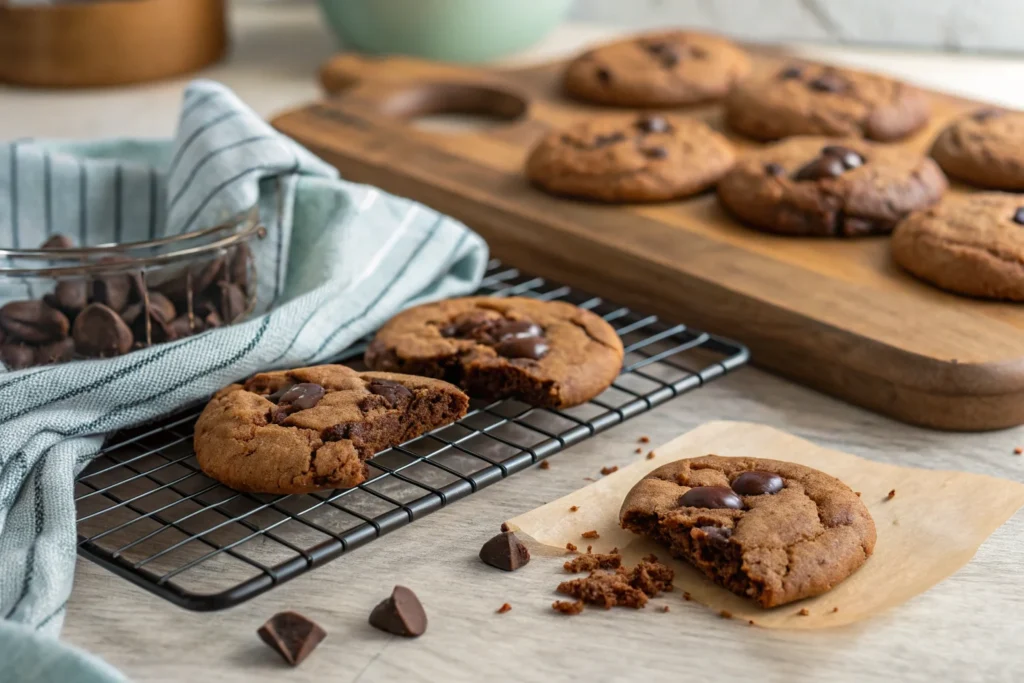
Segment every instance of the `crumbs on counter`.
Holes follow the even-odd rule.
[[[575,505],[574,505],[569,508],[570,513],[571,512],[575,512],[579,510],[579,506]]]
[[[567,551],[572,552],[578,552],[578,550],[577,546],[570,542],[567,542],[566,547]]]
[[[797,614],[800,616],[809,616],[810,614],[809,610],[806,608],[801,608]]]
[[[537,466],[541,469],[546,470],[550,469],[550,463],[548,460],[544,460]]]
[[[660,608],[660,612],[665,613],[669,612],[671,610],[670,609],[669,605],[664,605]]]
[[[688,592],[684,591],[682,595],[683,599],[689,602],[692,598],[691,594]]]
[[[582,533],[580,537],[587,539],[596,539],[600,538],[599,533],[595,530],[590,530]]]
[[[837,606],[833,608],[831,612],[833,613],[837,613],[839,611],[839,607]]]
[[[650,438],[647,436],[642,436],[638,438],[639,443],[646,444],[650,442]]]
[[[642,454],[643,450],[640,446],[635,449],[635,453],[638,454]]]
[[[612,466],[610,467],[606,466],[601,469],[601,475],[606,476],[618,471],[618,466]]]
[[[653,451],[648,452],[646,459],[648,460],[652,459],[656,456],[655,451],[651,450]]]
[[[725,619],[732,619],[733,615],[730,611],[726,610],[722,610],[719,612],[719,616]]]
[[[499,614],[504,614],[512,609],[511,605],[508,603],[503,603],[495,612]]]
[[[1013,452],[1017,455],[1021,455],[1024,454],[1024,447],[1016,447]]]
[[[892,489],[887,495],[885,500],[890,500],[894,498],[896,494],[896,490]]]
[[[583,600],[578,600],[574,601],[556,601],[552,603],[552,607],[554,610],[563,614],[572,615],[576,615],[582,612],[584,608],[584,604]]]

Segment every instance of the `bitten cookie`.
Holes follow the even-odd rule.
[[[460,419],[466,413],[469,398],[454,386],[438,380],[388,373],[358,372],[342,365],[325,365],[285,371],[257,374],[243,385],[233,384],[219,391],[201,413],[195,428],[194,447],[199,465],[207,475],[236,490],[275,494],[305,493],[323,489],[348,488],[362,483],[368,474],[364,462],[378,452]]]
[[[526,163],[526,175],[536,185],[550,193],[611,202],[634,202],[663,201],[692,195],[712,186],[732,165],[734,156],[730,143],[722,136],[698,120],[679,117],[641,115],[604,117],[580,123],[566,130],[551,132],[534,148]]]
[[[1024,191],[1024,113],[987,108],[977,111],[971,115],[953,122],[940,133],[932,148],[932,155],[948,175],[976,186],[999,190]]]
[[[821,65],[791,64],[761,78],[747,80],[737,86],[726,100],[726,119],[729,126],[741,134],[756,140],[769,141],[796,135],[821,135],[835,137],[862,137],[879,141],[889,141],[901,139],[922,128],[929,119],[930,108],[927,95],[919,89],[884,76]]]
[[[827,592],[862,566],[873,551],[876,539],[875,524],[861,499],[841,481],[812,468],[777,460],[707,456],[668,463],[647,475],[628,493],[620,512],[621,527],[646,536],[667,547],[673,556],[689,562],[714,582],[765,607],[773,607]]]
[[[722,98],[735,83],[750,71],[750,62],[745,52],[726,38],[701,33],[676,30],[643,35],[607,44],[584,53],[568,65],[563,84],[568,94],[579,99],[606,105],[630,107],[671,107],[708,101]]]
[[[418,306],[400,313],[381,328],[365,353],[366,364],[375,369],[442,378],[465,389],[473,397],[489,399],[515,398],[536,406],[559,408],[581,404],[602,392],[618,377],[624,355],[622,342],[612,327],[597,315],[564,302],[547,302],[524,298],[467,297]]]
[[[837,140],[820,137],[794,137],[750,153],[740,159],[718,184],[718,196],[724,207],[744,223],[766,231],[795,236],[830,236],[847,237],[889,233],[901,219],[912,211],[930,206],[939,200],[949,185],[934,160],[861,140]]]
[[[895,261],[912,274],[943,289],[958,293],[985,298],[1024,301],[1024,197],[1015,194],[993,193],[978,193],[965,196],[950,197],[930,209],[912,214],[898,225],[893,235],[891,247]]]

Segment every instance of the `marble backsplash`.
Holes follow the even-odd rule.
[[[929,48],[956,51],[1003,52],[1024,52],[1024,0],[577,0],[573,13],[573,19],[619,25],[637,29],[678,25],[712,29],[747,39],[766,41],[804,40],[822,42]]]

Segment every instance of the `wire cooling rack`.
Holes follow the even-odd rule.
[[[76,481],[79,553],[179,606],[195,610],[214,610],[233,606],[496,482],[593,435],[727,373],[748,359],[743,346],[679,324],[672,324],[494,263],[490,264],[479,293],[567,301],[596,312],[616,328],[626,347],[625,367],[613,386],[587,404],[564,410],[537,409],[516,401],[472,402],[468,415],[457,423],[376,455],[369,463],[370,477],[357,488],[291,496],[270,496],[235,492],[206,477],[199,469],[192,450],[193,425],[203,406],[192,407],[156,426],[115,434]],[[366,345],[357,345],[337,360],[357,366]]]

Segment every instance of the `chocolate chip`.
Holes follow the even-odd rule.
[[[593,143],[595,147],[602,147],[611,145],[622,141],[626,139],[625,134],[619,131],[603,135],[598,135],[595,139]]]
[[[477,312],[465,317],[458,318],[442,328],[441,331],[442,336],[450,338],[469,339],[478,337],[481,334],[492,324],[492,319],[485,314]]]
[[[645,50],[646,50],[660,62],[663,67],[668,68],[674,67],[680,62],[680,57],[675,46],[669,43],[657,41],[658,42],[648,42],[642,43]]]
[[[597,80],[601,83],[606,85],[610,83],[612,79],[611,73],[607,69],[603,68],[598,68],[595,73]]]
[[[667,158],[669,154],[667,148],[659,146],[658,147],[646,148],[642,150],[644,156],[651,159],[662,159]]]
[[[257,630],[258,635],[266,644],[272,648],[290,665],[294,667],[300,665],[326,636],[325,630],[299,613],[288,611],[276,614]]]
[[[427,625],[427,617],[423,608],[416,595],[409,589],[402,586],[395,586],[390,597],[377,605],[372,611],[369,618],[370,625],[385,632],[407,637],[418,637],[425,632]]]
[[[166,328],[172,339],[179,339],[190,336],[193,333],[192,324],[187,314],[182,314],[167,324]]]
[[[68,237],[61,234],[54,234],[43,243],[40,248],[44,250],[57,249],[70,249],[74,248],[74,242]]]
[[[292,412],[310,409],[316,406],[325,395],[324,387],[318,384],[312,383],[300,383],[291,387],[280,396],[277,402],[282,407],[289,406]]]
[[[679,500],[679,505],[685,507],[693,507],[713,509],[743,509],[742,500],[730,488],[719,486],[701,486],[692,488],[682,495]]]
[[[1024,207],[1020,207],[1022,208],[1018,208],[1013,217],[1014,222],[1019,224],[1024,225]]]
[[[75,351],[75,343],[71,336],[62,340],[45,345],[38,348],[35,353],[35,363],[41,365],[67,362],[73,359]]]
[[[514,571],[530,562],[530,555],[528,550],[512,532],[502,532],[488,540],[482,547],[479,554],[480,559],[485,563],[493,567],[506,571]]]
[[[492,329],[492,336],[499,341],[512,338],[535,337],[543,334],[542,328],[534,322],[526,320],[514,320],[500,323]]]
[[[62,280],[57,283],[53,294],[44,295],[43,299],[48,305],[61,311],[72,318],[82,311],[88,303],[89,287],[85,281],[79,280]]]
[[[848,87],[848,82],[840,75],[833,71],[826,71],[819,76],[808,83],[808,87],[815,91],[835,93],[841,92]]]
[[[776,177],[784,175],[785,169],[778,163],[771,162],[764,165],[764,172],[770,176]]]
[[[660,116],[646,116],[639,119],[635,124],[638,129],[646,133],[667,133],[671,131],[671,126],[665,118]]]
[[[100,303],[93,303],[88,306],[77,316],[72,329],[72,334],[78,352],[88,357],[106,357],[120,355],[126,353],[132,348],[133,334],[118,314],[112,309]]]
[[[118,273],[111,273],[95,277],[91,284],[91,296],[93,302],[102,304],[119,313],[124,309],[141,281],[140,276],[136,274]],[[102,259],[98,263],[116,264],[125,261],[120,257],[107,257]]]
[[[783,488],[784,482],[780,476],[771,472],[754,470],[742,473],[733,480],[731,486],[734,491],[741,495],[752,496],[778,493]]]
[[[993,108],[985,108],[987,109],[982,109],[972,114],[971,118],[976,121],[983,122],[1003,115],[1004,111]]]
[[[779,78],[783,80],[799,79],[803,74],[803,68],[796,66],[788,66],[779,73]]]
[[[36,353],[34,349],[23,344],[5,343],[0,346],[0,359],[9,370],[16,370],[28,367],[35,363]]]
[[[59,311],[50,307],[40,300],[11,301],[0,309],[0,325],[7,334],[29,343],[44,344],[56,341],[67,337],[70,323],[67,317]]]
[[[390,408],[404,407],[413,397],[413,392],[409,389],[401,384],[389,380],[373,379],[367,386],[368,391],[383,398],[387,403]]]
[[[847,169],[840,158],[829,156],[823,156],[814,159],[799,169],[793,177],[797,181],[813,181],[831,178],[836,178],[842,175]]]
[[[248,305],[245,293],[239,285],[225,281],[217,282],[219,297],[219,313],[221,318],[229,324],[237,322],[246,312]]]
[[[543,357],[549,351],[549,346],[543,337],[516,337],[506,339],[500,342],[495,348],[496,352],[500,355],[507,358],[524,358],[537,360]]]
[[[830,145],[823,148],[820,153],[824,156],[832,156],[841,160],[846,169],[852,169],[863,165],[864,159],[858,152],[850,148],[837,145]]]

